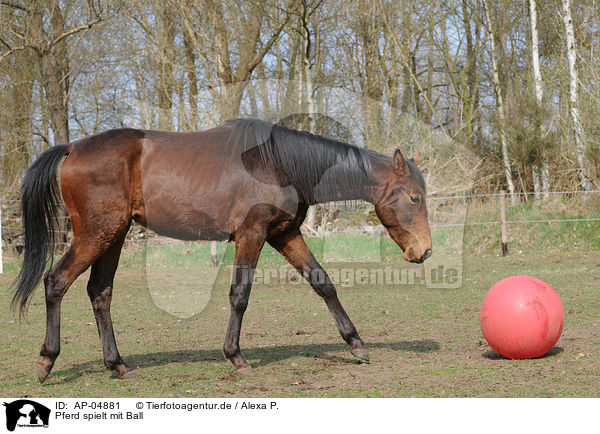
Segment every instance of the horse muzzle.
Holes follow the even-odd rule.
[[[414,249],[410,248],[405,250],[404,255],[405,259],[409,262],[414,263],[422,263],[430,257],[431,257],[432,253],[432,249],[429,248],[424,251],[421,255],[417,255],[414,253]]]

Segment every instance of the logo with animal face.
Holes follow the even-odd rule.
[[[22,399],[23,400],[17,400],[10,403],[4,403],[6,414],[6,426],[9,431],[14,431],[16,427],[48,427],[50,414],[51,410],[43,405],[34,401]]]

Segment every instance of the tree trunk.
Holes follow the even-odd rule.
[[[1,165],[2,169],[0,179],[4,192],[10,192],[19,191],[15,187],[20,183],[24,170],[29,164],[29,149],[32,138],[32,120],[31,111],[32,105],[35,67],[36,57],[32,51],[22,51],[16,54],[15,68],[9,72],[9,77],[6,88],[1,91],[6,101],[5,112],[0,124],[7,134],[4,144],[4,153]]]
[[[198,108],[198,83],[195,64],[196,62],[196,50],[195,41],[192,30],[187,20],[184,20],[183,33],[186,59],[185,63],[186,67],[186,72],[189,89],[189,108],[190,106],[189,122],[188,126],[190,130],[195,131],[199,129],[198,121],[199,117]]]
[[[511,204],[515,204],[516,200],[509,156],[508,151],[508,141],[505,130],[505,119],[504,106],[501,87],[499,77],[497,55],[493,26],[490,18],[490,14],[488,0],[483,1],[485,12],[490,45],[490,51],[492,63],[493,73],[492,79],[497,101],[498,123],[498,133],[500,138],[504,169],[508,189],[511,196]]]
[[[471,17],[468,11],[469,7],[466,0],[462,0],[462,10],[463,22],[466,39],[467,64],[465,69],[465,79],[466,89],[461,90],[468,95],[466,99],[463,97],[464,113],[468,141],[473,143],[474,135],[473,115],[474,103],[475,81],[476,55],[473,44],[473,40],[471,28]]]
[[[316,111],[315,104],[313,82],[313,72],[311,68],[311,39],[310,16],[311,12],[308,4],[305,0],[303,11],[301,18],[301,24],[303,48],[302,53],[302,67],[304,78],[305,93],[306,97],[308,121],[308,129],[310,133],[316,134],[315,113]],[[305,224],[314,230],[316,215],[316,207],[313,205],[308,208]]]
[[[314,97],[313,74],[311,66],[311,40],[310,23],[307,15],[309,11],[305,11],[305,16],[303,17],[302,24],[304,32],[303,37],[303,53],[302,62],[304,78],[304,82],[306,93],[306,99],[308,115],[308,128],[310,133],[315,134],[316,132],[315,117],[315,101]]]
[[[428,43],[427,66],[426,97],[428,101],[432,101],[433,91],[434,61],[434,41],[435,29],[431,22],[429,24],[430,28],[428,34]],[[431,124],[434,113],[432,107],[429,105],[427,105],[427,111],[425,117],[425,121],[427,124]]]
[[[173,122],[172,113],[174,84],[173,71],[173,64],[175,56],[175,13],[170,0],[166,0],[160,3],[160,17],[162,24],[162,32],[159,38],[161,52],[159,62],[159,68],[157,96],[158,100],[158,129],[169,130],[173,129]]]
[[[400,110],[404,114],[408,113],[410,105],[414,99],[414,94],[413,90],[416,86],[412,77],[410,67],[407,61],[403,61],[402,64],[403,88]],[[401,46],[397,49],[404,51],[399,54],[406,60],[412,57],[412,33],[413,29],[412,14],[403,8],[402,13],[401,26],[403,30],[404,37],[401,41]]]
[[[53,144],[64,144],[69,143],[68,106],[67,102],[69,87],[69,77],[70,73],[69,60],[66,42],[66,38],[61,40],[52,47],[47,48],[48,44],[47,38],[53,40],[65,32],[65,20],[57,0],[50,0],[46,6],[43,2],[33,2],[31,12],[33,20],[32,35],[41,48],[37,52],[39,57],[41,81],[45,92],[49,120],[53,135]],[[43,34],[45,9],[49,9],[51,28],[51,35]]]
[[[465,118],[469,140],[477,150],[481,146],[480,111],[480,92],[479,90],[481,77],[478,62],[480,55],[482,42],[481,39],[481,20],[477,12],[468,12],[469,8],[473,8],[467,0],[462,0],[463,18],[463,22],[467,39],[467,64],[465,72],[466,77],[467,97],[465,103]],[[471,20],[474,24],[474,30],[471,26]]]
[[[532,171],[532,176],[534,192],[534,198],[537,200],[541,199],[540,198],[540,189],[541,191],[540,182],[540,168],[537,163],[534,163],[534,164],[531,169]]]
[[[262,23],[266,15],[266,4],[264,0],[251,3],[250,17],[245,21],[245,25],[239,46],[237,70],[235,69],[230,56],[230,41],[229,36],[234,36],[238,39],[238,35],[229,35],[222,3],[211,0],[206,0],[206,4],[208,15],[214,27],[214,39],[215,67],[221,86],[218,98],[220,122],[230,117],[238,116],[244,91],[257,65],[262,61],[264,57],[278,38],[291,16],[291,4],[286,6],[287,11],[282,19],[275,28],[269,39],[260,47]]]
[[[383,128],[383,120],[382,116],[381,103],[383,96],[383,82],[379,65],[380,61],[380,55],[378,43],[381,36],[381,28],[377,19],[374,18],[378,12],[375,1],[369,1],[363,0],[358,3],[360,9],[358,22],[359,30],[359,36],[362,44],[362,48],[364,65],[364,77],[362,84],[365,101],[364,106],[365,111],[364,116],[366,143],[369,148],[379,152],[383,152],[382,134]]]
[[[532,65],[534,80],[536,99],[538,108],[541,108],[543,104],[543,91],[539,57],[539,44],[537,24],[537,19],[536,0],[528,0],[529,6],[531,41]],[[542,147],[541,152],[541,162],[536,162],[533,169],[534,179],[534,191],[536,199],[540,199],[540,193],[542,191],[544,200],[549,198],[549,171],[546,151],[542,142],[543,138],[543,129],[541,119],[539,119],[538,138],[539,136],[539,146]],[[542,182],[540,186],[540,170],[542,174],[541,178]]]
[[[532,64],[534,79],[536,99],[538,104],[542,105],[543,95],[542,80],[540,68],[539,53],[539,43],[537,25],[537,21],[536,0],[528,0],[529,4],[531,40]]]
[[[298,99],[298,87],[301,87],[301,71],[298,70],[297,65],[297,58],[300,53],[301,35],[295,32],[290,39],[289,44],[290,57],[289,62],[288,80],[283,102],[282,118],[298,112],[299,110],[300,99]]]
[[[65,32],[65,20],[59,4],[58,0],[50,0],[48,3],[33,1],[31,10],[33,25],[33,35],[39,47],[36,51],[39,57],[41,81],[45,92],[48,115],[55,145],[69,143],[69,118],[68,101],[70,69],[66,38],[51,46],[49,41],[53,41]],[[59,239],[61,243],[66,243],[68,239],[67,235],[69,228],[68,216],[65,207],[60,207],[58,214],[58,226],[61,232]],[[46,7],[50,15],[51,33],[47,35],[43,33]]]
[[[580,185],[583,191],[591,191],[592,185],[588,173],[585,160],[584,133],[579,117],[578,104],[578,78],[576,66],[576,52],[574,31],[571,13],[570,0],[562,0],[563,12],[567,46],[567,54],[568,62],[570,83],[569,81],[570,97],[569,104],[574,138],[575,140],[575,151],[579,168]]]
[[[548,161],[544,160],[542,164],[541,171],[541,187],[544,200],[548,200],[550,197],[550,184],[549,165]]]

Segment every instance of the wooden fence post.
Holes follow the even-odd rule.
[[[500,196],[500,210],[501,232],[502,256],[507,256],[508,252],[507,236],[506,223],[506,208],[505,191],[501,189]]]
[[[212,241],[210,242],[211,254],[211,263],[213,267],[217,267],[219,264],[217,253],[217,243],[216,241]]]

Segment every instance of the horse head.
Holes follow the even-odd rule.
[[[374,193],[375,210],[379,219],[392,238],[404,252],[405,259],[410,262],[421,263],[432,255],[432,242],[426,203],[426,187],[421,173],[417,167],[418,159],[405,159],[400,150],[396,150],[391,162],[387,160],[377,180]]]

